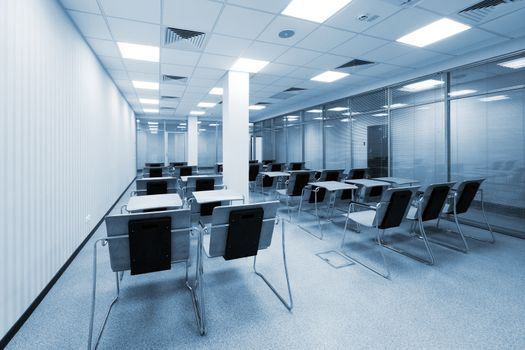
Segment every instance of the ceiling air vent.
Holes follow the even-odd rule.
[[[166,47],[184,49],[202,49],[206,36],[206,34],[202,32],[188,30],[176,28],[168,27],[166,28],[164,44]]]
[[[174,107],[169,107],[163,106],[162,105],[161,110],[176,110],[176,108]]]
[[[302,88],[293,87],[289,88],[283,91],[286,92],[297,92],[302,91],[307,89]]]
[[[188,78],[186,77],[170,75],[163,75],[163,82],[170,83],[180,84],[184,84],[186,83]]]
[[[295,87],[292,87],[287,89],[282,92],[280,92],[271,96],[270,97],[270,98],[279,99],[287,99],[292,97],[305,90],[307,89]]]
[[[255,104],[258,105],[269,105],[273,103],[268,102],[259,102]]]
[[[337,69],[352,68],[365,65],[373,64],[374,62],[363,60],[358,59],[354,59],[336,68]]]
[[[493,12],[497,6],[504,4],[514,3],[523,0],[484,0],[477,3],[460,11],[458,14],[472,21],[476,22],[480,22]]]
[[[161,96],[161,99],[165,100],[172,101],[179,98],[180,97],[172,96]]]

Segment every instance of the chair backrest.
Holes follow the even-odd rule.
[[[181,166],[179,169],[179,176],[191,176],[193,172],[193,168],[190,166]]]
[[[288,170],[294,171],[299,170],[303,170],[304,168],[304,162],[291,162],[290,164],[289,162]]]
[[[149,177],[162,177],[163,173],[163,168],[161,167],[157,167],[159,168],[149,168]]]
[[[271,166],[271,170],[269,171],[283,171],[283,168],[284,164],[282,163],[272,163]]]
[[[326,169],[321,172],[320,178],[319,176],[319,181],[339,181],[343,173],[344,169]]]
[[[263,160],[262,163],[264,165],[270,164],[276,161],[274,160]]]
[[[180,209],[160,212],[140,213],[107,216],[105,220],[108,237],[120,236],[119,237],[108,241],[110,261],[113,272],[131,270],[130,241],[129,234],[130,222],[139,222],[148,219],[154,219],[169,218],[171,223],[171,245],[170,249],[171,253],[170,262],[185,260],[189,259],[190,237],[190,209]]]
[[[178,167],[182,166],[186,166],[187,164],[187,162],[170,162],[170,166],[175,167],[180,166]]]
[[[387,189],[383,194],[381,198],[379,207],[376,214],[376,220],[380,229],[385,229],[399,226],[407,213],[412,199],[419,186],[412,186],[408,187],[400,187]]]
[[[220,206],[213,209],[212,222],[210,229],[209,253],[210,257],[225,256],[227,251],[227,245],[230,227],[231,223],[230,219],[235,219],[235,215],[239,223],[238,226],[234,226],[231,240],[238,237],[234,230],[239,230],[245,232],[256,227],[257,221],[260,216],[260,209],[262,209],[262,220],[257,248],[259,250],[268,248],[271,244],[276,217],[277,209],[279,205],[279,201],[261,202],[263,203],[226,206]],[[249,235],[249,240],[254,240],[253,232]],[[248,226],[246,230],[243,230],[244,222]],[[233,218],[231,216],[231,212],[235,213]]]
[[[475,179],[471,180],[467,180],[460,182],[457,186],[457,196],[456,213],[459,214],[466,212],[469,208],[474,198],[482,183],[486,179]]]
[[[433,220],[438,218],[445,204],[449,194],[450,190],[454,184],[454,182],[448,182],[446,183],[442,183],[432,184],[428,186],[423,194],[423,198],[421,203],[422,215],[422,220],[424,221]]]
[[[167,192],[165,193],[174,193],[176,192],[177,184],[177,179],[173,177],[174,178],[165,178],[163,177],[162,179],[154,178],[149,178],[137,179],[136,182],[136,188],[140,195],[141,194],[140,192],[144,193],[147,189],[148,184],[151,183],[162,182],[166,182],[167,186]]]
[[[384,195],[385,191],[384,192],[385,186],[383,185],[375,185],[373,186],[365,186],[362,193],[361,197],[361,201],[365,203],[375,202],[379,202],[380,201],[382,196]]]
[[[250,165],[251,164],[255,164],[260,162],[257,160],[249,160]]]
[[[351,169],[348,174],[347,179],[364,179],[366,178],[367,170],[366,168],[358,168],[354,169]]]
[[[168,185],[167,181],[150,181],[146,183],[146,195],[164,194],[168,193]]]
[[[202,184],[206,183],[202,181],[200,180],[212,180],[213,185],[210,189],[211,190],[215,189],[213,186],[217,188],[222,186],[223,184],[223,175],[221,174],[211,174],[209,175],[201,175],[189,176],[188,175],[186,184],[187,192],[191,192],[196,190],[197,184],[198,182]]]
[[[314,171],[299,170],[297,171],[292,171],[288,180],[288,184],[286,192],[287,196],[300,196],[304,187],[310,182],[314,181]]]
[[[164,163],[145,163],[145,167],[160,167],[164,166]]]
[[[256,181],[257,176],[259,173],[261,168],[261,164],[255,163],[251,163],[253,164],[249,164],[249,182]]]

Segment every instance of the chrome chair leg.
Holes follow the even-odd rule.
[[[465,235],[465,237],[482,242],[494,244],[495,242],[495,237],[492,229],[488,221],[485,210],[484,205],[483,190],[479,189],[480,196],[481,198],[481,202],[482,214],[486,225],[490,233],[490,239],[488,239],[488,240],[468,235]]]
[[[257,255],[254,256],[253,267],[254,271],[267,285],[278,298],[285,307],[290,311],[292,310],[293,306],[293,299],[290,284],[288,271],[287,264],[285,246],[285,238],[284,221],[285,220],[281,219],[281,224],[282,246],[282,250],[284,270],[285,274],[289,300],[287,301],[281,296],[273,286],[266,278],[263,274],[257,271],[256,267],[256,263]]]

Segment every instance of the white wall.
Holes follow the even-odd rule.
[[[50,0],[0,0],[0,280],[0,337],[3,337],[85,238],[133,178],[135,171],[135,126],[133,113],[58,3]],[[89,214],[92,220],[85,221]]]

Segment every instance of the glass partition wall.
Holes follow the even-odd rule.
[[[264,159],[276,159],[281,162],[304,161],[309,169],[330,168],[334,169],[369,168],[370,177],[392,176],[415,179],[423,186],[438,182],[478,178],[486,178],[482,186],[489,221],[497,231],[525,238],[525,54],[521,53],[440,73],[358,95],[255,123],[254,130],[259,130],[257,136],[262,136]],[[483,227],[478,196],[473,209],[468,212],[464,221]]]

